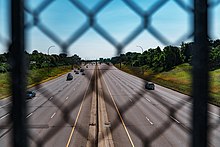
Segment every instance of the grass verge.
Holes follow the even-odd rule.
[[[62,67],[58,67],[50,68],[49,75],[47,68],[33,70],[29,70],[29,72],[27,78],[28,84],[28,88],[29,88],[42,83],[48,81],[64,74],[70,71],[71,71],[71,66],[60,66]],[[1,73],[0,76],[0,99],[6,98],[6,97],[10,96],[10,90],[9,73]]]
[[[173,69],[169,71],[157,73],[143,67],[142,68],[132,67],[122,65],[120,69],[118,64],[116,67],[121,70],[146,80],[154,82],[160,85],[177,91],[188,95],[191,95],[192,89],[192,82],[191,69],[192,67],[188,64],[182,64],[178,66],[177,66]],[[220,106],[220,69],[216,69],[218,70],[210,71],[209,75],[210,75],[210,98],[209,102],[215,105]]]

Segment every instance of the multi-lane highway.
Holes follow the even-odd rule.
[[[145,81],[141,79],[123,72],[113,66],[109,66],[105,64],[101,64],[96,67],[90,64],[85,70],[86,75],[76,74],[72,71],[74,78],[70,81],[66,81],[66,74],[60,77],[35,87],[37,94],[33,99],[27,100],[28,111],[26,115],[28,122],[27,126],[29,134],[28,135],[29,146],[62,147],[77,146],[89,146],[88,143],[93,135],[97,136],[91,140],[102,146],[108,142],[110,146],[123,147],[136,146],[134,147],[149,146],[163,147],[178,146],[182,147],[190,146],[191,140],[191,134],[192,130],[191,125],[192,120],[191,116],[192,100],[190,97],[158,85],[155,86],[155,90],[148,90],[144,89]],[[9,108],[11,104],[9,100],[2,100],[0,110],[0,124],[1,128],[0,135],[0,146],[4,147],[11,146],[10,137],[11,133],[9,117]],[[220,119],[218,107],[210,105],[209,112],[210,127],[209,140],[209,146],[219,146],[220,142],[220,129],[218,124]],[[98,127],[95,129],[92,127]]]
[[[29,133],[28,138],[29,146],[41,146],[50,147],[54,146],[61,147],[76,146],[80,145],[85,146],[87,140],[88,132],[88,127],[90,116],[90,106],[94,81],[93,74],[95,66],[91,66],[85,71],[86,75],[72,73],[74,75],[74,79],[70,81],[66,81],[66,74],[53,80],[36,87],[36,95],[33,99],[27,100],[27,105],[28,109],[27,116],[28,122],[27,126]],[[9,120],[8,109],[11,106],[10,101],[6,102],[2,102],[3,104],[0,111],[1,111],[0,123],[2,127],[1,131],[0,146],[5,147],[11,146],[11,142],[10,138],[11,132],[8,120]]]

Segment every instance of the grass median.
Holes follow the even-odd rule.
[[[48,69],[46,68],[31,70],[28,71],[27,82],[28,80],[28,88],[31,87],[36,86],[34,85],[40,84],[44,82],[48,81],[62,75],[70,71],[71,71],[71,66],[59,66],[61,67],[56,67],[50,68],[49,72],[48,74]],[[1,73],[0,76],[0,99],[2,99],[6,97],[10,96],[10,84],[9,73]]]
[[[178,66],[177,66],[171,70],[166,72],[162,72],[156,73],[151,70],[144,67],[140,68],[141,67],[131,67],[124,65],[122,65],[120,69],[119,66],[120,65],[116,65],[117,68],[121,70],[146,80],[154,82],[160,85],[177,91],[188,95],[191,95],[192,89],[192,78],[191,71],[192,67],[188,64],[185,63]],[[218,70],[210,71],[209,75],[210,75],[210,98],[209,102],[215,105],[220,106],[220,69],[216,69]]]

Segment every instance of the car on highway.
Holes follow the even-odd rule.
[[[80,72],[84,72],[84,68],[83,70],[81,67]]]
[[[145,87],[145,89],[152,90],[156,89],[155,88],[155,87],[154,83],[150,82],[146,82]]]
[[[85,72],[82,72],[82,75],[85,75]]]
[[[76,71],[75,74],[79,74],[79,71]]]
[[[26,93],[26,97],[27,99],[31,99],[36,96],[36,93],[33,91],[28,90]]]
[[[70,73],[67,74],[67,79],[66,80],[68,81],[73,79],[73,75]]]

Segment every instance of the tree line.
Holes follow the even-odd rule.
[[[28,65],[30,70],[35,69],[45,68],[48,67],[55,67],[69,65],[80,65],[81,63],[81,59],[78,55],[74,54],[73,56],[68,57],[66,53],[60,53],[59,55],[55,54],[50,55],[39,52],[36,50],[35,49],[32,53],[28,53],[25,51],[26,58],[27,64]],[[10,71],[10,65],[7,63],[11,62],[9,60],[9,53],[2,53],[4,54],[0,54],[0,73],[2,73]]]
[[[183,63],[187,63],[191,64],[192,54],[192,52],[194,44],[193,42],[189,42],[187,43],[183,43],[179,46],[167,46],[162,49],[160,47],[152,48],[146,50],[141,54],[142,53],[132,52],[128,52],[124,54],[120,54],[119,56],[112,57],[111,59],[111,63],[116,64],[122,64],[133,67],[143,67],[143,66],[156,72],[167,71],[171,69],[175,66],[179,65]],[[220,40],[218,39],[216,40],[209,40],[209,64],[210,70],[220,68]]]

